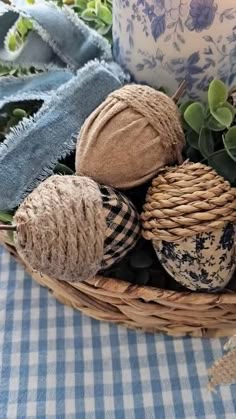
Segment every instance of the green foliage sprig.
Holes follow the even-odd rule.
[[[59,7],[66,5],[74,10],[76,14],[92,28],[96,30],[100,34],[107,38],[111,43],[112,39],[112,0],[52,0],[56,2]],[[20,49],[24,44],[26,40],[28,35],[33,28],[33,24],[31,20],[24,17],[20,17],[17,21],[12,30],[9,32],[7,40],[7,45],[10,51],[14,52]],[[34,4],[34,0],[25,0],[31,4]]]
[[[36,112],[37,112],[42,104],[42,101],[38,100],[39,101],[31,101],[25,102],[11,103],[5,105],[0,111],[0,143],[4,140],[6,135],[10,132],[11,128],[15,126],[25,117],[31,116]]]
[[[208,103],[204,104],[200,102],[186,103],[180,107],[182,112],[186,134],[187,143],[187,147],[186,151],[187,157],[194,161],[202,161],[215,169],[221,175],[232,184],[236,185],[236,110],[230,101],[230,93],[224,83],[219,80],[213,80],[210,85],[208,91]]]
[[[107,38],[111,43],[112,37],[112,0],[93,0],[89,1],[85,0],[73,0],[75,5],[72,5],[73,9],[77,12],[80,18],[85,21],[88,25],[94,29],[100,34]],[[64,0],[66,4],[72,0]]]
[[[10,76],[8,75],[15,76],[21,76],[31,74],[33,74],[37,72],[40,72],[40,70],[36,70],[36,69],[32,67],[29,69],[18,67],[12,67],[0,64],[0,77],[5,76]]]
[[[10,51],[14,52],[20,49],[23,45],[26,40],[29,33],[33,28],[33,24],[30,19],[24,17],[20,17],[17,21],[13,28],[9,33],[7,39],[7,45]]]

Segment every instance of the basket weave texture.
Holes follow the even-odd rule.
[[[174,336],[212,337],[231,336],[236,333],[236,293],[231,291],[217,294],[210,294],[174,291],[167,290],[145,286],[134,285],[120,280],[106,278],[99,276],[84,282],[68,283],[42,275],[25,264],[13,247],[9,245],[9,241],[6,234],[0,234],[0,240],[26,269],[35,281],[41,285],[48,287],[53,296],[63,303],[79,310],[86,315],[99,320],[124,325],[130,328],[140,329],[147,332],[162,332]]]

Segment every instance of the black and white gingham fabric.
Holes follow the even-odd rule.
[[[101,186],[100,188],[103,200],[103,206],[106,214],[107,226],[107,231],[104,249],[104,256],[101,268],[106,269],[121,259],[128,251],[134,247],[140,236],[140,230],[141,232],[139,216],[133,204],[122,194],[107,186]]]

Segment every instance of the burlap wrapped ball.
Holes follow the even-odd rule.
[[[207,290],[216,291],[225,287],[231,279],[236,267],[236,231],[235,227],[236,217],[236,189],[234,188],[211,168],[200,163],[192,163],[188,162],[180,166],[163,169],[153,181],[146,198],[146,202],[141,216],[143,229],[142,233],[145,238],[152,241],[157,255],[164,268],[177,281],[182,285],[192,290]]]
[[[110,188],[105,186],[99,187],[97,183],[87,177],[69,176],[60,176],[56,175],[51,177],[38,186],[25,200],[20,206],[15,215],[14,220],[17,229],[16,236],[16,246],[17,250],[24,260],[34,269],[53,278],[70,282],[77,281],[82,281],[94,276],[99,270],[108,268],[123,257],[136,243],[140,236],[140,230],[139,217],[134,207],[124,196]]]
[[[119,189],[128,189],[144,183],[155,176],[160,168],[179,160],[184,143],[184,135],[181,125],[178,108],[171,98],[147,86],[137,85],[128,85],[109,95],[107,99],[95,110],[85,122],[79,134],[76,153],[76,170],[77,174],[91,177],[99,183],[108,184]]]

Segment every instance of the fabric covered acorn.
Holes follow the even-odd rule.
[[[147,86],[139,85],[128,85],[109,95],[107,99],[88,117],[81,130],[78,138],[76,156],[76,170],[77,174],[90,177],[102,184],[108,184],[119,189],[129,189],[142,184],[154,177],[160,169],[166,165],[180,160],[184,141],[184,135],[181,125],[179,111],[173,100],[164,94]]]
[[[33,269],[57,279],[71,282],[85,280],[93,276],[100,270],[106,269],[119,260],[135,245],[140,236],[140,228],[139,217],[135,209],[125,196],[106,186],[99,187],[94,181],[86,177],[54,175],[39,185],[23,202],[15,214],[14,221],[17,229],[16,234],[16,249],[22,257]]]
[[[236,190],[211,168],[199,163],[186,163],[180,166],[164,169],[153,182],[148,192],[143,212],[141,216],[143,228],[142,234],[147,239],[153,241],[153,246],[160,261],[168,273],[184,286],[192,290],[217,290],[225,287],[233,275],[236,265],[235,227],[236,215]]]

